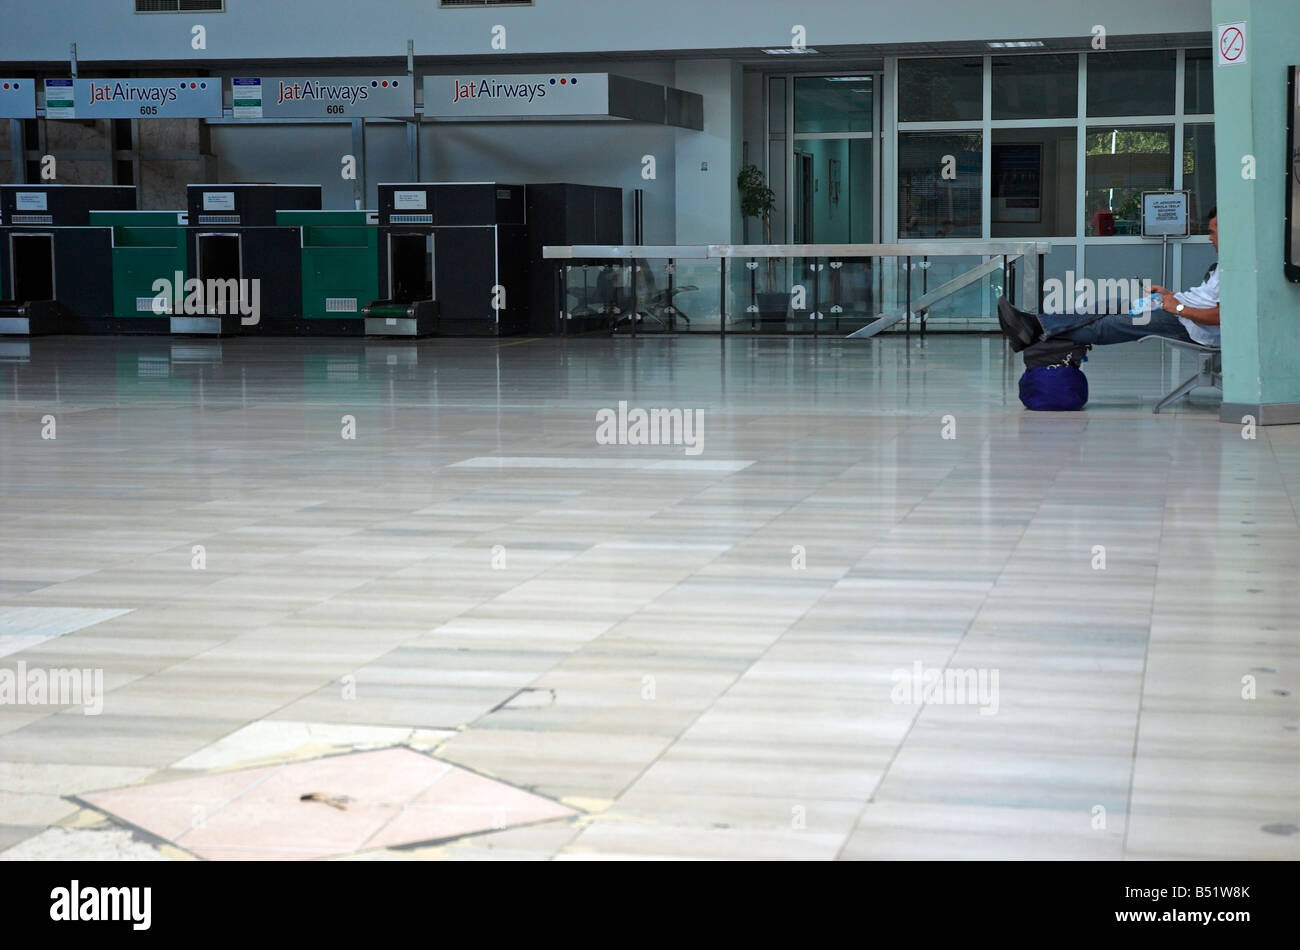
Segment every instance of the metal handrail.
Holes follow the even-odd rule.
[[[767,258],[826,258],[948,256],[1022,256],[1051,253],[1051,243],[1030,241],[917,241],[888,244],[809,244],[735,245],[721,244],[699,245],[598,245],[544,246],[543,259],[668,259]]]
[[[677,246],[642,245],[581,245],[577,246],[543,246],[543,259],[616,259],[621,260],[644,259],[704,259],[709,257],[707,245]]]

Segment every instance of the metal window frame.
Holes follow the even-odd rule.
[[[954,58],[948,55],[885,57],[886,77],[892,77],[895,122],[890,132],[891,148],[884,149],[886,157],[893,156],[895,166],[899,133],[911,131],[978,131],[984,134],[986,199],[991,185],[991,138],[994,131],[1019,128],[1074,128],[1076,132],[1076,234],[1050,236],[1036,239],[1057,246],[1074,245],[1076,249],[1074,268],[1076,274],[1084,274],[1086,247],[1094,245],[1141,245],[1133,236],[1087,236],[1087,217],[1085,208],[1087,135],[1089,127],[1108,126],[1120,128],[1165,125],[1173,128],[1174,189],[1183,187],[1184,139],[1187,125],[1214,125],[1217,120],[1217,101],[1215,111],[1191,113],[1186,112],[1186,66],[1188,50],[1206,47],[1175,47],[1175,100],[1173,113],[1159,115],[1091,116],[1087,114],[1088,62],[1091,56],[1105,54],[1086,51],[1078,51],[1077,113],[1072,117],[1031,119],[993,119],[991,113],[992,59],[1014,56],[1060,55],[1040,52],[1010,54],[1003,52],[986,55],[984,70],[985,109],[981,120],[943,121],[897,121],[897,72],[899,59]],[[1209,244],[1208,235],[1195,234],[1175,244],[1171,275],[1182,275],[1182,247],[1186,244]],[[983,215],[985,222],[984,238],[989,240],[991,233],[991,210],[986,200]],[[886,191],[893,191],[895,205],[897,198],[896,168],[893,167],[893,189],[885,182]],[[1167,52],[1169,47],[1152,46],[1124,52],[1156,51]],[[896,230],[885,237],[896,238]]]

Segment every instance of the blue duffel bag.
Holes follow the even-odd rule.
[[[1026,369],[1019,382],[1019,397],[1026,408],[1037,411],[1077,411],[1083,409],[1088,399],[1088,382],[1079,365],[1087,359],[1086,352],[1090,346],[1062,339],[1049,339],[1029,346],[1023,352]]]

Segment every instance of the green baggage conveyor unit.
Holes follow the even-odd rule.
[[[336,334],[343,328],[321,322],[359,321],[347,331],[360,333],[364,326],[361,322],[366,304],[378,296],[379,267],[377,213],[368,211],[293,210],[276,212],[276,226],[298,227],[301,231],[302,317],[301,333],[321,332]]]
[[[184,298],[184,285],[188,277],[186,236],[189,215],[184,211],[91,211],[91,224],[111,228],[114,331],[168,333],[174,300]],[[162,295],[155,310],[155,300],[161,295],[154,289],[155,281],[166,279],[172,293]]]

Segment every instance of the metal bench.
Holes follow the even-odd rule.
[[[1156,335],[1149,335],[1141,338],[1139,342],[1155,340],[1188,354],[1196,361],[1196,372],[1157,403],[1153,412],[1158,414],[1163,408],[1197,388],[1207,386],[1222,389],[1222,379],[1221,366],[1218,361],[1221,351],[1220,347],[1211,347]]]

